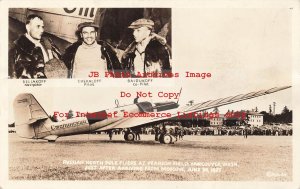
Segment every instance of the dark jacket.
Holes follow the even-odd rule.
[[[102,59],[106,60],[107,64],[107,69],[108,71],[117,72],[122,70],[122,67],[117,57],[116,52],[112,46],[106,42],[104,41],[99,41],[97,42],[101,47]],[[62,59],[64,62],[69,71],[69,74],[68,74],[70,78],[72,77],[74,65],[74,61],[76,53],[80,45],[82,45],[82,41],[77,41],[69,46],[66,50],[64,55],[63,55]]]
[[[146,68],[152,66],[152,64],[158,63],[160,64],[161,72],[164,73],[169,74],[173,71],[171,70],[170,57],[170,53],[169,49],[166,44],[165,44],[156,38],[153,38],[148,44],[145,49],[144,70],[144,72],[146,72]],[[137,42],[132,42],[134,43],[130,44],[123,54],[121,62],[125,70],[130,72],[131,76],[135,77],[134,68],[134,61]],[[165,77],[170,77],[167,75],[165,75]]]
[[[32,43],[24,34],[14,41],[14,46],[10,49],[9,54],[9,76],[12,78],[30,79],[33,78],[47,78],[44,72],[45,63],[41,47],[36,47],[34,43]],[[42,38],[40,42],[48,54],[48,50],[51,50],[52,54],[57,58],[60,58],[60,51],[49,38]]]

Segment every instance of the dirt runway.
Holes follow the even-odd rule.
[[[172,180],[189,181],[193,180],[202,181],[292,181],[292,136],[249,136],[247,140],[240,136],[184,136],[184,140],[171,145],[161,144],[154,141],[154,135],[141,135],[142,141],[130,142],[125,142],[122,135],[114,135],[112,141],[109,141],[107,135],[79,135],[59,138],[55,143],[51,143],[41,140],[32,140],[20,138],[15,134],[9,134],[9,178],[13,180],[126,180]]]

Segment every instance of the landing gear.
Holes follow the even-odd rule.
[[[163,137],[163,143],[166,144],[171,144],[172,143],[172,139],[171,135],[167,134],[166,133]]]
[[[124,134],[124,139],[127,141],[133,141],[137,138],[136,137],[135,133],[131,132],[128,132]]]
[[[160,134],[158,138],[160,143],[165,144],[173,144],[176,140],[177,139],[173,136],[169,134]]]
[[[162,144],[174,144],[177,140],[176,136],[169,132],[160,132],[155,134],[155,141],[159,141]],[[125,141],[131,141],[140,140],[137,133],[136,132],[131,130],[127,130],[124,134],[124,137]]]

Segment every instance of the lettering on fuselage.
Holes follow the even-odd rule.
[[[94,11],[95,13],[95,8],[79,8],[78,15],[81,16],[92,18],[95,16]],[[64,11],[69,14],[75,14],[75,11],[78,10],[78,8],[68,9],[70,8],[64,8]]]
[[[79,125],[86,124],[87,124],[87,121],[85,120],[81,121],[79,121],[71,123],[67,123],[59,125],[51,125],[51,130],[55,130],[67,128],[81,126]]]

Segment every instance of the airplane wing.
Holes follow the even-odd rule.
[[[212,108],[230,104],[250,99],[269,94],[277,92],[292,87],[290,86],[286,86],[282,87],[276,87],[266,90],[261,90],[244,94],[241,94],[224,98],[197,103],[191,106],[183,106],[176,109],[171,110],[167,111],[163,111],[163,112],[167,112],[171,114],[171,117],[139,117],[125,118],[118,121],[114,123],[101,128],[97,131],[100,131],[123,128],[130,128],[140,126],[145,124],[157,122],[174,118],[178,116],[178,112],[183,113],[189,113],[198,112],[210,109]]]

